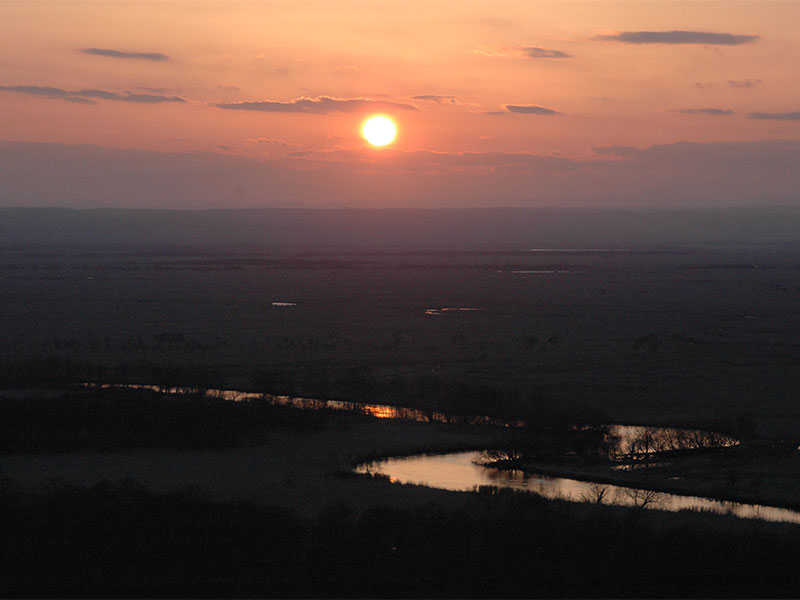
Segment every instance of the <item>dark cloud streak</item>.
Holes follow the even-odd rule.
[[[683,109],[679,109],[675,112],[686,114],[704,114],[718,116],[730,115],[734,114],[734,111],[730,109],[710,108],[685,108]]]
[[[412,99],[416,100],[432,102],[437,103],[454,104],[458,103],[456,96],[451,95],[423,94],[421,95],[417,95],[412,97]]]
[[[147,104],[166,103],[184,103],[187,101],[180,97],[149,94],[133,94],[129,93],[121,94],[104,90],[90,89],[85,89],[70,91],[58,88],[39,86],[0,86],[0,91],[4,91],[62,100],[76,103],[89,104],[95,104],[95,99]]]
[[[303,97],[286,102],[276,101],[248,101],[232,103],[216,103],[217,108],[229,110],[241,110],[282,113],[326,114],[332,112],[354,113],[369,110],[417,110],[416,106],[399,102],[379,100],[364,98],[335,98],[323,96],[316,98],[307,98]]]
[[[97,102],[91,99],[83,97],[73,96],[63,97],[63,100],[69,102],[79,104],[97,104]]]
[[[149,94],[120,94],[103,90],[87,89],[84,89],[71,93],[75,96],[87,98],[94,98],[115,101],[152,104],[157,103],[174,102],[185,103],[184,99],[177,96],[169,96]]]
[[[503,106],[509,113],[524,114],[529,114],[549,116],[557,115],[561,115],[562,113],[552,109],[536,105],[514,105],[508,104]]]
[[[614,35],[598,36],[594,39],[606,41],[617,41],[628,44],[674,44],[738,45],[750,43],[760,39],[755,35],[740,35],[725,33],[674,30],[672,31],[627,31]]]
[[[116,58],[146,60],[158,62],[169,61],[170,57],[162,53],[148,52],[128,52],[111,49],[95,48],[83,48],[78,51],[83,53],[92,55]]]
[[[795,121],[800,121],[800,111],[795,112],[779,113],[754,112],[750,114],[750,119],[763,120],[772,120]]]
[[[527,57],[539,59],[557,59],[572,58],[572,55],[559,50],[549,49],[538,47],[521,47],[520,49]]]
[[[728,80],[728,85],[732,88],[745,89],[754,87],[754,86],[762,83],[761,79],[745,79],[743,80]]]
[[[0,91],[4,91],[16,93],[20,93],[44,97],[64,99],[68,98],[71,94],[67,91],[62,89],[44,86],[30,86],[21,85],[17,86],[0,86]]]

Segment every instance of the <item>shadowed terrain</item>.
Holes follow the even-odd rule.
[[[521,448],[540,461],[586,441],[572,426],[616,423],[701,429],[726,433],[747,444],[633,471],[606,475],[660,488],[677,476],[688,492],[702,491],[792,506],[800,414],[793,396],[800,382],[800,246],[791,211],[650,214],[549,211],[254,212],[40,211],[0,209],[0,417],[3,525],[1,593],[7,596],[631,596],[797,596],[795,527],[707,515],[573,504],[485,489],[478,493],[451,493],[352,474],[353,464],[386,455],[515,447],[519,431],[466,424],[476,415],[529,422]],[[353,412],[309,411],[257,401],[234,403],[203,394],[212,387],[407,407],[459,417],[451,424],[373,420]],[[185,386],[190,394],[74,386],[86,382]],[[549,468],[595,478],[599,468],[579,455],[572,463],[554,460]],[[626,236],[614,236],[615,224],[626,223]]]

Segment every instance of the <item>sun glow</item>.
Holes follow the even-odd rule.
[[[362,135],[371,145],[381,147],[389,144],[396,138],[397,128],[394,122],[390,118],[380,115],[368,118],[362,125]]]

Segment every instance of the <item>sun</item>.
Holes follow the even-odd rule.
[[[381,115],[369,117],[362,125],[362,135],[371,145],[380,147],[388,145],[395,139],[397,132],[397,128],[395,124],[389,117]]]

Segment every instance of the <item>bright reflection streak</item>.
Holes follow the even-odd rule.
[[[362,409],[363,413],[373,417],[387,419],[397,418],[398,414],[396,409],[394,407],[383,405],[365,405]]]
[[[359,465],[356,469],[357,473],[388,476],[392,482],[414,484],[454,491],[475,491],[483,486],[506,488],[535,493],[546,498],[559,499],[575,502],[593,502],[673,511],[686,510],[706,511],[743,518],[780,522],[800,523],[800,512],[789,509],[753,504],[747,504],[605,484],[523,472],[519,470],[504,470],[475,464],[482,458],[483,452],[470,451],[435,455],[423,455],[408,457],[390,458]]]

